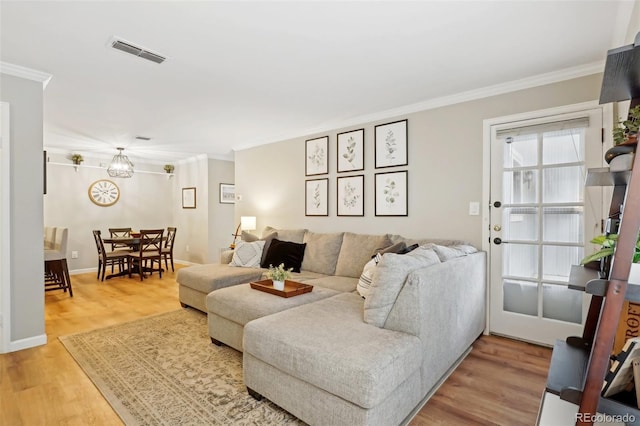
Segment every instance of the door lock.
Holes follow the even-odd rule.
[[[500,225],[496,225],[493,227],[494,231],[498,232],[502,230],[500,229],[502,229]]]

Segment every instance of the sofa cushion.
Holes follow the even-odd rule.
[[[333,296],[340,293],[333,290],[315,286],[311,292],[288,298],[281,297],[257,290],[252,289],[248,283],[218,290],[209,294],[206,299],[207,311],[244,326],[248,322],[261,317]]]
[[[356,289],[358,278],[335,276],[323,276],[323,277],[303,279],[302,282],[335,290],[341,292],[352,292]]]
[[[362,299],[355,293],[344,293],[326,299],[257,319],[246,324],[244,332],[244,351],[286,373],[364,408],[372,408],[382,402],[401,384],[420,369],[422,356],[420,340],[416,336],[370,326],[362,320]]]
[[[368,323],[382,328],[409,273],[413,271],[433,264],[440,263],[438,256],[432,248],[421,246],[409,253],[404,255],[390,253],[383,255],[374,272],[369,295],[364,302],[364,320]]]
[[[415,244],[420,245],[435,244],[444,246],[461,245],[470,245],[470,243],[466,241],[462,240],[438,239],[428,238],[420,238],[416,239],[412,238],[406,238],[397,234],[393,234],[388,236],[393,243],[404,241],[408,247],[409,246]]]
[[[306,246],[302,263],[301,268],[308,271],[321,273],[329,275],[334,275],[338,256],[342,243],[344,233],[318,233],[307,231],[304,236],[304,242]]]
[[[283,241],[289,241],[297,243],[303,243],[305,233],[307,232],[307,229],[276,229],[272,227],[268,226],[263,230],[262,236],[265,237],[271,233],[275,232],[279,233],[277,238]]]
[[[449,246],[433,245],[434,250],[442,262],[471,254],[477,252],[477,250],[475,247],[468,245],[457,245]]]
[[[262,257],[265,241],[261,240],[252,242],[238,241],[235,247],[232,259],[229,265],[236,267],[250,267],[255,268],[260,267],[260,262]]]
[[[262,256],[260,261],[260,265],[262,265],[267,253],[272,240],[278,237],[277,232],[273,232],[261,238],[257,236],[246,231],[242,231],[241,236],[242,241],[251,242],[262,240],[266,241],[265,242],[264,247],[262,252]]]
[[[244,268],[232,267],[227,264],[206,264],[202,265],[195,265],[179,269],[175,280],[182,286],[188,287],[200,292],[207,294],[217,289],[251,281],[258,280],[262,277],[264,270],[259,268]]]
[[[377,249],[386,247],[392,245],[392,243],[387,235],[374,235],[358,234],[346,232],[344,235],[342,244],[336,266],[335,275],[358,278],[361,274],[365,264],[370,260],[372,255],[374,255]]]
[[[303,260],[306,244],[302,243],[300,244],[287,241],[282,241],[276,238],[274,238],[271,243],[267,253],[261,265],[263,268],[267,268],[271,265],[276,266],[283,264],[286,269],[292,268],[294,272],[300,272],[301,265]]]

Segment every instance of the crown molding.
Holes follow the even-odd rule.
[[[44,90],[50,81],[54,75],[47,73],[29,68],[9,63],[0,61],[0,73],[6,74],[42,83]]]
[[[309,136],[314,134],[331,132],[343,128],[387,119],[395,117],[447,106],[476,100],[559,82],[604,72],[604,60],[592,63],[568,68],[552,72],[463,92],[456,94],[432,99],[400,107],[355,117],[347,120],[325,123],[321,126],[307,129],[300,133],[287,135],[277,139],[257,141],[234,147],[234,151],[238,151],[275,142]]]

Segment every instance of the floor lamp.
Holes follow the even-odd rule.
[[[234,234],[232,234],[234,237],[233,242],[229,245],[230,249],[234,249],[237,237],[241,235],[239,230],[247,231],[251,231],[256,229],[256,217],[250,216],[241,216],[241,222],[237,227]]]

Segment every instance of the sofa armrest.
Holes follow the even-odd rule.
[[[221,264],[229,264],[231,261],[233,256],[234,250],[232,249],[228,249],[230,250],[225,250],[221,252],[220,261]]]

